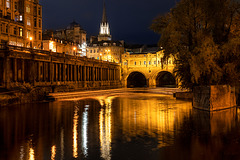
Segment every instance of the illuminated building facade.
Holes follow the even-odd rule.
[[[72,54],[80,56],[86,56],[86,31],[81,28],[79,24],[74,21],[65,29],[60,29],[55,31],[49,30],[45,30],[43,35],[43,49],[46,50],[50,50],[54,52],[58,52],[63,53],[63,52],[67,54]]]
[[[7,43],[10,45],[18,46],[23,47],[29,47],[32,45],[33,48],[39,49],[41,48],[42,34],[42,7],[43,6],[39,5],[39,0],[1,0],[0,3],[0,39],[1,43]],[[33,37],[31,38],[31,43],[30,41],[30,37]]]
[[[121,56],[124,52],[124,48],[122,43],[118,41],[99,41],[101,42],[96,42],[89,45],[87,49],[87,57],[92,58],[98,59],[100,60],[112,62],[119,63],[121,62]]]
[[[73,43],[66,41],[55,39],[50,38],[52,39],[48,40],[43,40],[42,42],[43,46],[43,50],[52,51],[52,52],[65,53],[65,54],[81,56],[81,51],[82,51],[78,46],[76,43]]]
[[[134,84],[131,84],[131,81],[134,81],[134,76],[136,81],[146,81],[145,84],[141,84],[141,85],[136,87],[139,87],[160,87],[166,85],[164,84],[160,84],[163,83],[163,79],[167,77],[171,77],[166,81],[171,83],[170,85],[174,87],[177,83],[175,80],[173,73],[174,65],[173,58],[170,57],[166,63],[163,59],[164,54],[162,50],[158,50],[154,51],[146,50],[146,52],[136,53],[131,52],[127,52],[122,55],[122,83],[124,87],[135,87]],[[138,77],[137,79],[135,78]]]
[[[92,58],[98,59],[100,60],[118,63],[122,62],[121,61],[121,54],[125,53],[124,52],[124,42],[122,41],[113,41],[111,36],[110,33],[110,29],[109,24],[107,20],[106,11],[106,7],[104,2],[103,11],[102,20],[100,24],[100,29],[98,37],[94,39],[95,38],[91,38],[90,43],[87,49],[87,57]]]

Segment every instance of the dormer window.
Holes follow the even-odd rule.
[[[103,43],[103,46],[108,46],[108,43],[104,42],[106,43]]]

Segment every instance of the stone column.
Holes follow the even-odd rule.
[[[70,79],[70,81],[73,81],[72,68],[72,64],[70,64],[69,67]]]
[[[102,74],[103,68],[101,66],[100,71],[100,81],[103,81],[103,75]]]
[[[62,72],[63,76],[63,81],[65,84],[66,80],[66,65],[64,61],[63,66],[63,74]]]
[[[92,79],[94,82],[96,77],[95,72],[95,67],[92,67]]]
[[[53,83],[54,74],[54,70],[53,66],[54,68],[53,64],[52,59],[51,57],[50,67],[49,72],[50,70],[50,81],[52,85]]]
[[[74,67],[74,74],[73,72],[74,76],[74,81],[77,81],[77,65],[72,66]]]
[[[34,86],[36,85],[36,80],[37,72],[36,65],[37,67],[36,62],[34,59],[34,55],[32,52],[32,58],[30,62],[30,75],[29,73],[30,78],[29,79],[31,84]]]
[[[13,79],[16,83],[18,81],[18,77],[17,64],[17,60],[15,57],[13,60]]]
[[[24,67],[25,61],[26,60],[22,59],[22,73],[21,78],[22,76],[22,82],[26,81],[25,80],[24,78],[26,77],[24,77],[25,73],[25,68]]]
[[[86,66],[83,66],[83,79],[84,83],[87,79],[86,80],[87,72],[86,74],[87,71]]]
[[[10,61],[9,57],[5,54],[4,60],[3,63],[3,68],[4,66],[3,73],[4,71],[3,76],[3,82],[5,87],[8,88],[9,88],[10,79],[10,75],[9,74],[10,69],[9,62],[10,64],[9,60]]]

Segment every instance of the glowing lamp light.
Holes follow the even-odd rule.
[[[29,37],[29,40],[32,41],[34,39],[31,37]]]
[[[73,47],[74,52],[76,49],[76,47]]]

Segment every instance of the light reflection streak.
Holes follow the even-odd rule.
[[[77,141],[78,131],[77,132],[78,124],[78,117],[79,119],[78,113],[78,109],[79,108],[75,107],[73,121],[73,156],[74,158],[78,158],[78,145]]]
[[[61,132],[61,160],[64,158],[64,130],[62,127]]]
[[[121,108],[121,117],[123,125],[123,134],[130,137],[143,136],[147,133],[150,136],[158,139],[158,146],[159,148],[163,147],[168,146],[174,143],[174,132],[180,125],[182,119],[185,114],[180,113],[189,113],[191,109],[191,102],[187,103],[182,103],[176,104],[172,99],[167,96],[163,96],[160,98],[152,98],[151,100],[137,99],[137,100],[130,98],[126,98],[122,99]],[[166,137],[167,134],[167,139]]]
[[[51,151],[51,160],[55,160],[56,150],[56,146],[54,146],[56,145],[52,146]]]
[[[82,124],[82,141],[83,153],[86,158],[88,154],[87,152],[88,150],[87,141],[88,143],[87,135],[88,127],[87,129],[88,123],[88,109],[89,105],[85,105],[85,108],[83,113]]]
[[[22,145],[20,148],[20,158],[18,159],[23,160],[24,156],[24,147]]]
[[[29,160],[35,160],[34,151],[33,147],[32,149],[31,147],[29,150]]]
[[[111,99],[110,99],[105,102],[106,103],[106,107],[104,111],[103,107],[100,111],[99,118],[100,137],[100,141],[101,149],[100,147],[101,152],[101,156],[103,159],[107,159],[107,160],[111,159],[110,150],[111,152],[111,102],[112,104]],[[105,110],[105,114],[104,112]]]

